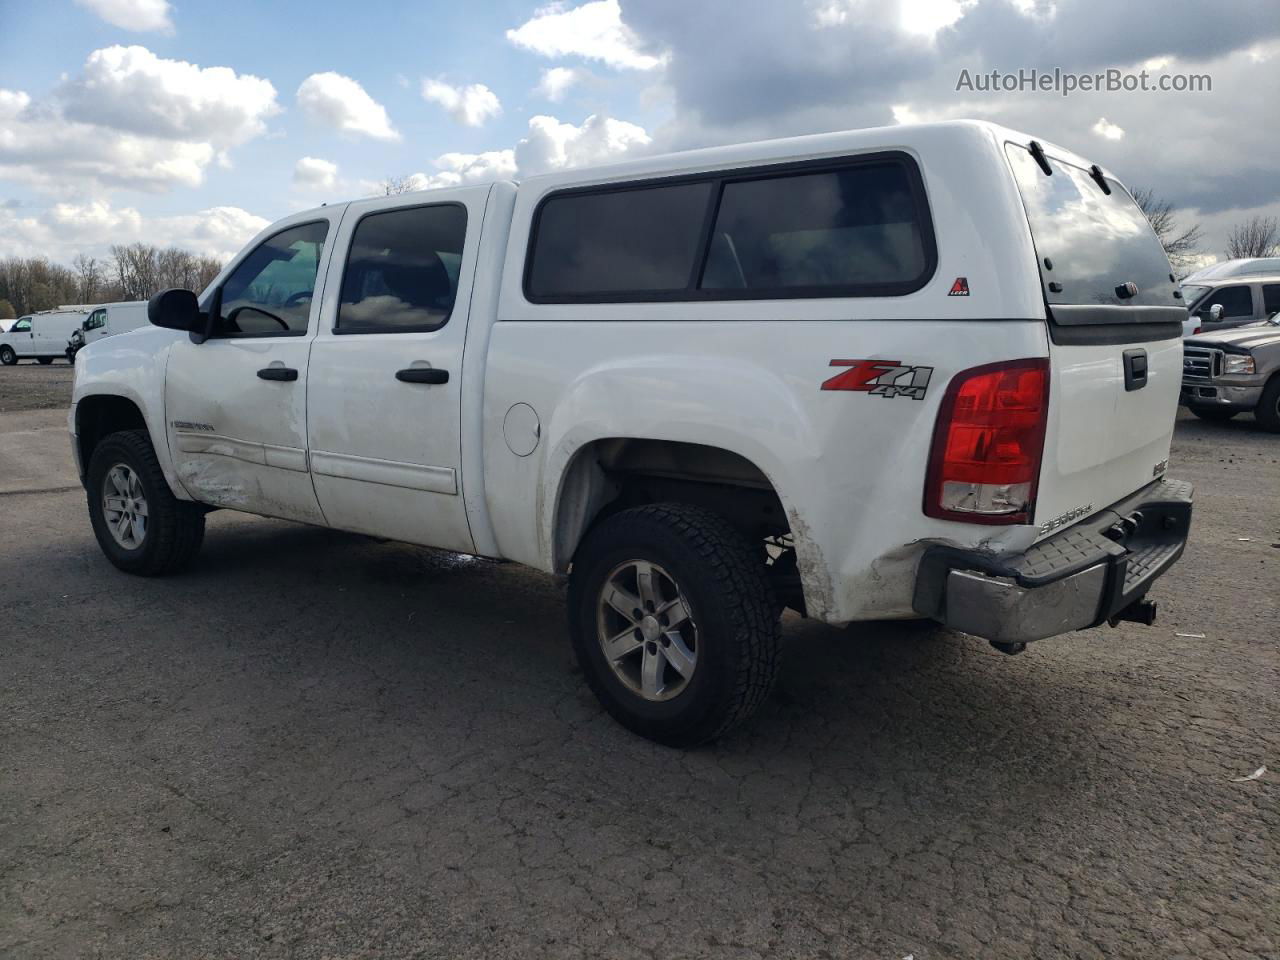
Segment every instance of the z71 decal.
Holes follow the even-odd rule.
[[[934,369],[928,366],[906,366],[895,360],[847,359],[831,359],[830,366],[851,368],[823,382],[820,390],[868,392],[873,395],[889,398],[902,396],[923,401]]]

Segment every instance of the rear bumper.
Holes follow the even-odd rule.
[[[920,561],[913,603],[916,612],[958,630],[1001,643],[1022,643],[1100,625],[1142,599],[1153,583],[1182,555],[1190,527],[1193,492],[1191,483],[1162,479],[1149,485],[1124,500],[1037,544],[1024,554],[997,556],[942,546],[930,548]]]

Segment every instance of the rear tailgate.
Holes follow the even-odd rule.
[[[1123,186],[1075,158],[1062,159],[1036,145],[1010,143],[1005,146],[1025,205],[1038,258],[1048,314],[1050,369],[1050,412],[1034,520],[1042,537],[1114,503],[1161,476],[1167,464],[1181,379],[1183,307],[1164,251],[1146,219]]]

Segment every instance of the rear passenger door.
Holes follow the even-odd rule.
[[[308,381],[308,424],[311,469],[320,505],[330,526],[397,540],[462,551],[474,550],[461,491],[460,381],[477,247],[489,187],[470,187],[352,204],[344,219],[334,251],[331,286],[326,289],[319,334],[313,346]]]

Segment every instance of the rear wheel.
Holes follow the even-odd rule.
[[[1268,431],[1280,433],[1280,375],[1274,375],[1265,388],[1259,403],[1255,411],[1255,416],[1261,426]]]
[[[122,571],[149,577],[177,572],[192,560],[202,543],[205,525],[204,513],[197,505],[176,499],[169,488],[145,430],[115,432],[101,441],[92,453],[86,477],[88,508],[95,536],[106,557]]]
[[[0,364],[7,365],[14,365],[17,361],[17,357],[15,352],[11,346],[7,345],[0,345]]]
[[[781,644],[778,610],[761,555],[727,520],[703,508],[668,502],[623,511],[595,526],[575,554],[569,589],[570,626],[575,652],[590,687],[610,714],[627,728],[654,741],[674,746],[689,746],[712,740],[747,719],[766,699],[775,681]]]
[[[1212,407],[1190,407],[1191,412],[1200,419],[1212,422],[1224,422],[1233,418],[1239,411],[1230,408]]]

